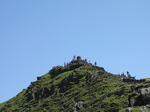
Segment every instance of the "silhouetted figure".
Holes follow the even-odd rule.
[[[130,79],[131,76],[129,72],[127,70],[127,75]]]
[[[97,66],[97,62],[96,63],[95,61],[94,66]]]
[[[122,72],[121,77],[125,78],[127,76],[123,73],[125,72]]]

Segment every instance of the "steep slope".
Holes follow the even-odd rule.
[[[4,103],[0,105],[0,112],[60,112],[58,111],[67,112],[98,112],[98,111],[103,112],[116,112],[124,108],[128,107],[129,103],[128,102],[128,98],[130,94],[130,87],[128,84],[124,84],[119,76],[106,72],[103,68],[94,66],[81,66],[65,67],[57,66],[59,67],[55,67],[46,74],[40,77],[37,77],[37,81],[33,82],[31,82],[31,85],[26,89],[25,89],[15,97]]]
[[[150,78],[145,78],[147,79],[141,79],[141,81],[140,79],[141,83],[132,85],[130,85],[131,89],[131,93],[128,98],[129,104],[130,107],[125,109],[122,111],[119,112],[150,112]]]

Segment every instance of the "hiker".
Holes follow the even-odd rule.
[[[124,72],[122,72],[121,76],[124,76]]]
[[[123,74],[125,73],[124,72],[122,72],[121,77],[125,78],[127,76]]]
[[[127,70],[127,75],[130,79],[131,76],[129,72]]]
[[[97,66],[97,62],[96,63],[95,61],[94,66]]]

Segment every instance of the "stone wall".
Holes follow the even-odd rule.
[[[136,84],[140,83],[140,80],[132,79],[123,79],[121,80],[125,83],[132,84]]]

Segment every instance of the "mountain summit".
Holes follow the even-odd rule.
[[[48,73],[40,77],[37,77],[37,81],[31,82],[30,86],[25,89],[13,98],[1,104],[0,105],[0,112],[119,112],[117,111],[124,112],[146,112],[150,111],[150,79],[145,79],[137,80],[131,76],[127,77],[120,75],[115,75],[107,72],[104,68],[97,66],[96,62],[93,64],[87,61],[87,59],[82,59],[81,56],[74,56],[71,62],[68,63],[64,63],[64,66],[56,66],[51,69]]]

